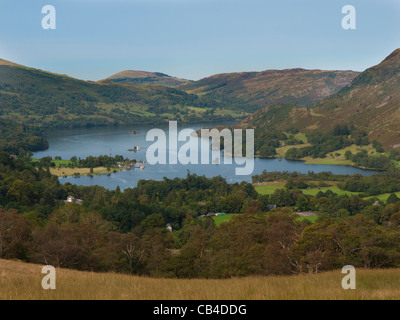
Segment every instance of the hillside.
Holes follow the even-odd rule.
[[[178,78],[172,77],[168,75],[161,73],[138,71],[126,70],[113,75],[105,80],[99,81],[102,82],[107,81],[128,83],[145,84],[151,84],[164,85],[170,87],[174,87],[185,84],[190,81]]]
[[[110,81],[105,83],[96,83],[78,80],[70,77],[21,66],[2,60],[0,64],[0,118],[20,123],[44,127],[69,127],[145,123],[157,123],[171,119],[177,119],[183,121],[217,121],[223,119],[232,119],[232,113],[225,114],[217,102],[175,89],[157,85],[114,83]]]
[[[4,65],[11,66],[21,66],[17,64],[3,59],[0,59],[0,66]]]
[[[299,107],[294,104],[279,104],[266,107],[245,118],[237,127],[247,128],[251,128],[286,131],[290,128],[298,128],[302,129],[309,128],[309,125],[314,122],[315,116],[311,109],[306,107]]]
[[[347,300],[400,299],[400,278],[398,270],[357,270],[357,290],[343,290],[341,286],[343,275],[340,270],[315,275],[299,276],[234,278],[227,280],[195,280],[155,279],[109,273],[105,274],[56,269],[56,290],[42,290],[40,283],[45,275],[40,273],[43,266],[12,261],[0,260],[0,299],[5,300],[63,300],[67,299],[90,300],[102,300],[106,299],[119,300],[271,300],[276,299],[289,300]]]
[[[240,127],[253,127],[269,129],[287,130],[293,128],[302,132],[312,131],[319,132],[326,132],[341,124],[353,125],[358,129],[367,131],[369,141],[378,140],[386,150],[400,148],[400,90],[400,48],[391,54],[379,64],[366,70],[354,79],[351,83],[334,94],[324,99],[310,108],[299,108],[292,104],[266,107],[251,115],[242,121]]]
[[[286,70],[269,70],[261,72],[249,72],[222,74],[216,75],[180,86],[179,88],[189,93],[201,94],[219,101],[224,101],[236,106],[239,110],[245,107],[247,111],[255,111],[264,107],[279,104],[293,103],[302,106],[312,106],[317,102],[335,93],[348,84],[359,74],[357,72],[349,71],[328,71],[296,69],[290,69]]]
[[[400,76],[400,49],[397,49],[378,65],[368,69],[357,77],[350,86],[345,87],[336,94],[322,101],[313,108],[313,112],[318,115],[315,119],[314,124],[315,129],[321,129],[332,128],[333,125],[344,122],[351,123],[366,130],[370,140],[376,139],[389,149],[400,147]]]

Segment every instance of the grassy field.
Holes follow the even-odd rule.
[[[357,290],[344,290],[341,285],[343,275],[340,270],[314,275],[285,276],[281,277],[259,277],[237,278],[225,280],[202,280],[152,279],[126,275],[112,274],[101,274],[60,269],[56,270],[56,290],[42,290],[41,281],[45,275],[40,273],[42,266],[11,261],[0,260],[0,300],[30,300],[34,299],[43,300],[68,300],[72,299],[81,300],[103,300],[107,299],[118,300],[264,300],[277,299],[281,300],[304,299],[339,300],[400,299],[400,270],[357,270]]]
[[[213,219],[217,227],[223,223],[225,223],[230,221],[237,215],[233,214],[228,214],[225,216],[213,217]],[[300,216],[295,220],[302,221],[307,220],[311,222],[311,223],[315,223],[318,217],[319,216],[310,216],[302,217],[304,216]]]
[[[387,200],[391,194],[392,193],[385,193],[387,194],[383,194],[375,196],[364,198],[365,199],[379,198],[377,199],[379,200],[386,203]],[[400,192],[395,193],[397,196],[398,197],[400,198]]]
[[[304,221],[306,220],[312,222],[310,223],[315,223],[318,217],[319,216],[301,216],[297,218],[297,221]]]
[[[321,191],[324,192],[330,190],[335,193],[339,195],[347,195],[351,196],[354,195],[358,195],[358,193],[348,191],[344,191],[340,189],[336,186],[331,186],[329,187],[314,188],[310,189],[302,190],[304,194],[310,195],[312,196],[316,196],[317,193]]]
[[[329,187],[325,187],[306,189],[302,190],[303,193],[307,195],[316,196],[318,192],[322,191],[323,192],[330,190],[335,193],[339,195],[358,196],[359,193],[355,192],[346,191],[339,189],[337,186],[333,185]],[[268,182],[270,183],[258,184],[254,185],[256,190],[259,194],[266,195],[271,195],[278,189],[283,189],[286,183],[276,182]],[[362,198],[366,200],[376,198],[381,201],[385,203],[391,194],[392,193],[388,193],[364,198]],[[400,199],[400,192],[395,193]]]
[[[283,189],[285,185],[285,182],[266,182],[268,183],[259,184],[255,184],[254,186],[256,190],[259,194],[266,195],[270,195],[274,193],[276,189]]]
[[[90,175],[90,168],[61,168],[55,167],[57,168],[50,168],[50,173],[59,177],[72,176],[73,176],[77,173],[78,173],[82,176],[86,175]],[[112,168],[109,172],[106,167],[95,167],[97,168],[93,168],[93,175],[98,175],[112,173],[115,169],[116,171],[120,171],[123,169],[117,168]]]
[[[68,165],[73,163],[72,161],[68,160],[51,160],[53,161],[50,161],[54,163],[56,167],[64,166],[68,166]],[[31,159],[32,163],[39,163],[40,161],[40,159],[32,158]]]
[[[214,223],[215,221],[216,226],[218,226],[223,223],[228,222],[236,215],[233,214],[228,214],[224,216],[221,216],[213,217]]]
[[[294,137],[295,139],[303,141],[304,143],[308,143],[308,141],[307,137],[305,133],[298,133],[294,135]]]
[[[340,189],[336,186],[332,185],[333,186],[316,188],[306,189],[302,190],[303,193],[308,195],[315,196],[319,191],[325,192],[329,190],[339,195],[356,195],[359,193],[356,193],[348,191],[344,191]],[[267,183],[260,185],[256,185],[255,188],[258,193],[264,195],[270,195],[274,193],[276,189],[283,189],[285,184],[286,183],[275,182],[273,183]]]
[[[353,145],[346,148],[335,151],[325,157],[327,158],[317,158],[307,157],[300,159],[308,164],[331,165],[344,165],[351,166],[355,164],[352,161],[346,160],[345,155],[346,151],[350,151],[354,154],[356,154],[362,150],[366,150],[370,156],[375,156],[379,155],[373,147],[369,146],[359,146]],[[312,144],[307,143],[307,140],[304,134],[300,134],[295,135],[296,138],[306,143],[302,145],[285,146],[276,149],[278,157],[284,157],[287,151],[292,148],[302,148],[310,146]]]

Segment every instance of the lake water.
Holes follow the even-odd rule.
[[[155,126],[142,125],[133,127],[112,127],[52,130],[47,132],[47,139],[50,145],[48,150],[34,153],[34,158],[41,158],[47,156],[60,156],[65,160],[69,160],[73,155],[84,159],[88,156],[111,155],[122,155],[127,158],[146,161],[146,151],[154,142],[146,141],[146,135],[148,131],[155,128]],[[60,178],[61,183],[70,183],[87,186],[99,185],[109,189],[114,189],[118,186],[122,189],[136,186],[138,181],[144,179],[161,180],[165,177],[170,178],[185,178],[188,172],[208,177],[221,176],[231,183],[244,181],[251,182],[251,176],[238,176],[234,174],[237,167],[234,160],[232,165],[225,165],[221,156],[218,151],[210,151],[210,165],[185,165],[179,164],[175,165],[147,164],[145,170],[137,169],[115,173],[108,175],[88,176]],[[347,166],[321,165],[306,164],[299,161],[290,161],[283,159],[264,159],[256,158],[254,162],[254,171],[252,175],[261,174],[263,170],[272,171],[284,171],[305,173],[309,171],[318,172],[330,171],[336,174],[356,174],[371,175],[375,171],[364,170]],[[179,126],[179,130],[186,128],[198,130],[211,124],[189,124]],[[141,147],[140,152],[131,152],[127,150],[137,146]],[[168,124],[156,127],[162,129],[168,134]],[[213,160],[221,158],[221,164],[214,164]],[[200,139],[195,138],[192,143],[199,144]],[[137,130],[138,134],[131,134],[132,129]],[[179,148],[186,142],[182,142],[178,144]],[[165,151],[170,150],[165,145]],[[198,157],[203,157],[201,151]]]

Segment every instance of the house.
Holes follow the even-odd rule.
[[[270,204],[268,205],[267,206],[267,210],[269,211],[277,208],[277,205],[275,204]]]
[[[167,224],[166,227],[169,232],[172,232],[173,230],[171,224]]]
[[[74,203],[80,205],[84,204],[83,203],[83,200],[79,199],[76,199],[76,198],[72,196],[68,196],[67,198],[68,199],[63,202],[68,203]]]
[[[377,200],[371,205],[376,206],[380,206],[380,204],[379,200]]]

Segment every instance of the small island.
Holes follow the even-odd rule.
[[[127,150],[131,152],[136,152],[140,151],[141,147],[140,146],[136,146],[133,148]]]

